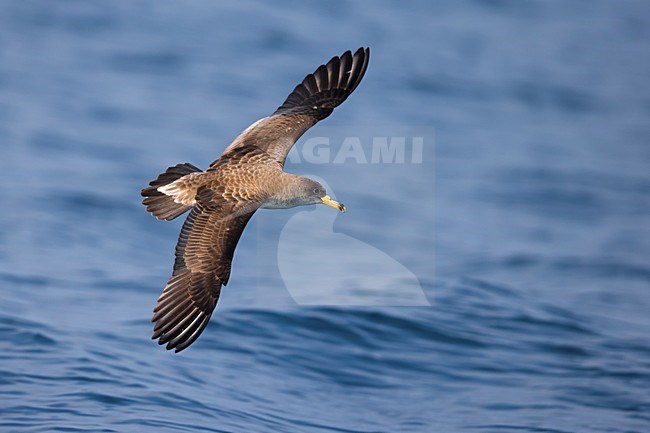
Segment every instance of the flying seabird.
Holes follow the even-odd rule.
[[[311,179],[283,172],[286,157],[293,145],[311,126],[324,119],[354,91],[365,74],[369,59],[369,48],[359,48],[353,55],[349,50],[317,68],[315,72],[306,76],[274,113],[254,123],[241,133],[204,172],[188,162],[170,167],[141,192],[146,210],[160,220],[172,220],[189,210],[176,246],[173,273],[156,304],[152,320],[155,324],[153,338],[169,350],[182,351],[193,343],[206,327],[218,300],[221,289],[229,280],[234,251],[245,226],[258,208],[281,209],[314,204],[324,204],[344,212],[345,206],[330,198],[321,184]]]

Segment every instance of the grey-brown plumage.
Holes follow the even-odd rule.
[[[169,168],[141,191],[147,211],[159,219],[171,220],[191,210],[182,228],[176,248],[174,270],[154,309],[154,339],[179,353],[194,342],[206,327],[218,300],[221,289],[229,280],[233,255],[242,232],[255,211],[260,208],[288,208],[296,206],[322,203],[345,211],[345,206],[330,199],[325,190],[317,181],[282,172],[286,156],[297,139],[314,124],[325,118],[353,92],[363,77],[368,66],[369,48],[360,48],[353,54],[349,50],[339,57],[334,57],[303,80],[273,114],[256,122],[239,135],[205,172],[188,163],[180,164]]]

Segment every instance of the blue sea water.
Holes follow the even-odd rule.
[[[647,432],[650,428],[650,7],[646,1],[518,1],[236,2],[82,1],[1,1],[0,15],[0,432]],[[233,264],[233,276],[205,333],[189,350],[176,355],[151,342],[151,309],[171,271],[173,249],[181,222],[156,222],[140,204],[139,190],[167,166],[187,161],[205,168],[244,127],[274,110],[303,76],[332,56],[363,45],[372,46],[371,63],[364,81],[344,105],[305,136],[427,130],[421,164],[314,164],[289,161],[287,171],[321,176],[348,207],[348,213],[335,219],[332,233],[381,251],[415,276],[430,306],[363,305],[363,293],[378,283],[372,274],[361,270],[339,283],[355,290],[361,305],[306,305],[295,301],[276,256],[283,226],[309,209],[258,212],[244,234]],[[346,250],[319,233],[319,242],[295,241],[306,258],[294,273],[325,291],[324,279],[348,262]],[[408,289],[399,276],[382,275],[397,299]],[[285,235],[282,246],[294,247]]]

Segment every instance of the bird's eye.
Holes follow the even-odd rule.
[[[316,188],[314,188],[313,191],[314,194],[318,194],[319,192],[320,191]]]

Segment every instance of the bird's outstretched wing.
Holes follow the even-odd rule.
[[[158,339],[159,344],[167,344],[166,348],[178,352],[186,348],[195,341],[206,327],[219,298],[222,285],[226,285],[230,276],[231,264],[236,246],[245,227],[257,208],[256,205],[227,202],[218,194],[206,187],[201,187],[197,194],[197,205],[193,207],[182,228],[177,245],[173,273],[155,306],[152,322],[155,322],[153,339]]]
[[[287,155],[294,144],[309,128],[332,113],[333,109],[345,101],[348,96],[355,90],[365,74],[369,60],[369,48],[360,48],[353,54],[348,50],[342,55],[333,57],[328,63],[317,68],[315,72],[306,76],[302,83],[297,86],[284,102],[273,114],[254,123],[239,135],[226,150],[224,154],[236,148],[247,145],[253,145],[265,151],[283,165]]]

